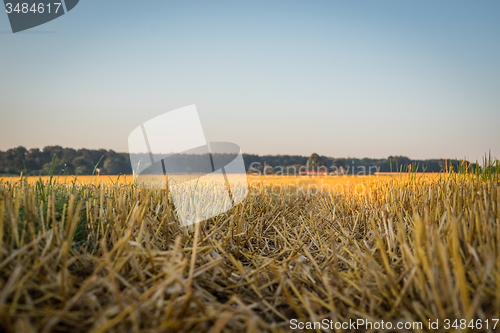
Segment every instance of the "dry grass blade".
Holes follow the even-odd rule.
[[[263,185],[251,191],[244,204],[227,213],[190,227],[179,227],[166,192],[140,189],[130,184],[45,183],[42,188],[26,182],[0,182],[0,330],[8,332],[158,332],[281,332],[290,330],[290,319],[347,321],[359,319],[425,322],[421,331],[428,331],[427,320],[461,319],[486,320],[500,317],[500,185],[496,180],[454,175],[443,177],[403,177],[365,180],[363,193],[347,193],[287,191],[278,193]],[[442,326],[436,332],[446,332]]]

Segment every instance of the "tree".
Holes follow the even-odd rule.
[[[125,174],[130,174],[131,172],[131,167],[129,162],[124,159],[119,155],[114,155],[116,156],[106,158],[106,159],[103,166],[106,174],[112,175]]]
[[[91,161],[83,156],[78,156],[80,157],[75,158],[72,163],[75,168],[75,172],[77,169],[79,174],[88,175],[92,173],[93,171],[94,166],[93,166]]]
[[[309,158],[307,162],[307,169],[310,170],[318,170],[319,167],[323,167],[325,166],[325,162],[324,161],[318,154],[314,153],[309,157]]]
[[[332,161],[332,166],[333,172],[336,172],[342,174],[346,168],[347,164],[347,160],[344,158],[334,158]]]

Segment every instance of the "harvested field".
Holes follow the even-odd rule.
[[[292,319],[305,323],[326,321],[334,327],[316,327],[318,331],[369,331],[369,327],[335,329],[334,324],[364,319],[373,323],[384,321],[387,326],[371,331],[421,331],[446,332],[460,327],[462,318],[468,324],[481,322],[482,326],[471,331],[494,331],[495,319],[500,319],[500,186],[497,180],[483,180],[473,176],[446,174],[430,177],[410,174],[404,177],[374,177],[361,180],[365,191],[295,191],[293,185],[278,193],[271,184],[252,185],[245,201],[227,213],[190,227],[181,228],[176,220],[167,192],[140,189],[128,181],[90,182],[82,180],[61,182],[12,180],[3,179],[0,185],[0,329],[9,332],[280,332],[292,330]],[[429,321],[439,320],[439,329],[429,330]],[[398,322],[406,326],[397,329]]]

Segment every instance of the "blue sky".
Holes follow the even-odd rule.
[[[28,148],[56,145],[77,148],[101,148],[127,151],[127,137],[135,127],[153,117],[190,104],[197,104],[207,140],[239,143],[245,153],[309,155],[313,152],[334,157],[386,157],[390,155],[404,155],[414,158],[461,158],[478,159],[489,150],[500,158],[500,3],[492,1],[217,1],[149,1],[85,0],[61,18],[24,32],[12,35],[6,14],[0,14],[0,150],[23,145]]]

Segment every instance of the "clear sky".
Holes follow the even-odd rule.
[[[140,124],[165,112],[192,104],[197,105],[207,140],[237,142],[245,153],[309,155],[313,152],[334,157],[386,157],[390,155],[405,155],[412,158],[461,158],[478,159],[490,149],[493,155],[500,157],[500,1],[319,1],[212,1],[168,1],[82,0],[72,11],[58,19],[24,32],[12,35],[6,14],[0,11],[0,151],[22,145],[29,148],[57,145],[76,148],[103,148],[126,152],[129,133]]]

